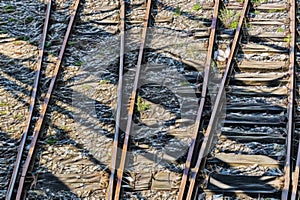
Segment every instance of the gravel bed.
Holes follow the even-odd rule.
[[[52,97],[37,150],[37,159],[31,173],[34,179],[27,194],[28,199],[53,199],[57,198],[82,199],[103,199],[108,185],[108,171],[111,159],[111,147],[114,130],[114,117],[116,109],[118,74],[117,76],[119,42],[118,35],[119,1],[108,1],[96,2],[87,0],[81,3],[80,11],[66,50],[65,56],[55,90]],[[155,19],[171,18],[173,23],[164,23],[158,22],[154,24],[155,30],[150,30],[151,42],[147,44],[149,48],[160,49],[153,53],[146,53],[146,59],[150,66],[165,65],[164,74],[169,73],[167,77],[156,76],[149,82],[156,83],[164,79],[171,90],[192,92],[192,98],[184,94],[181,99],[180,94],[173,95],[161,91],[161,98],[164,102],[157,102],[152,92],[144,88],[141,92],[144,102],[149,104],[150,108],[136,115],[137,122],[133,144],[139,147],[148,147],[141,151],[134,151],[128,156],[132,160],[154,155],[157,159],[149,165],[154,174],[161,172],[176,172],[180,177],[185,152],[181,149],[188,149],[189,139],[184,135],[179,135],[182,139],[167,134],[171,132],[191,132],[196,109],[192,105],[197,106],[198,97],[194,93],[199,89],[194,77],[201,77],[197,70],[202,69],[206,58],[207,38],[194,39],[190,33],[209,29],[212,10],[193,10],[194,2],[159,1],[154,5]],[[1,24],[0,40],[4,42],[0,47],[1,62],[6,68],[1,69],[1,120],[0,124],[4,142],[0,150],[8,156],[3,164],[4,169],[12,170],[16,148],[12,148],[20,138],[25,117],[28,111],[28,103],[36,62],[41,31],[43,24],[45,4],[29,0],[21,3],[5,1],[0,3],[0,8],[7,10],[0,15],[5,23]],[[42,72],[42,86],[39,91],[38,106],[43,102],[44,93],[47,89],[68,22],[72,1],[56,1],[53,6],[46,46],[46,55]],[[126,78],[132,79],[135,66],[142,24],[128,24],[126,60]],[[149,190],[144,192],[130,193],[130,198],[138,199],[141,195],[148,199],[167,198],[172,199],[177,191],[164,191],[158,192]],[[144,4],[140,1],[130,1],[131,5],[126,14],[130,20],[139,20],[144,18]],[[146,164],[139,163],[128,168],[134,171],[144,173]],[[184,102],[187,106],[183,107],[185,116],[180,116],[180,106]],[[8,176],[3,176],[2,184],[7,187]],[[109,25],[101,23],[101,20],[113,22]],[[131,86],[125,86],[125,91],[131,91]],[[211,2],[200,1],[200,6]],[[183,153],[176,155],[179,148]],[[85,177],[92,177],[89,183]],[[5,194],[5,190],[0,191],[0,195]],[[166,106],[171,103],[175,108]]]
[[[42,18],[39,14],[45,7],[36,1],[27,0],[22,2],[6,1],[0,1],[0,17],[1,21],[0,36],[1,47],[0,48],[0,62],[1,66],[0,75],[0,135],[1,139],[0,148],[0,175],[1,173],[0,199],[3,199],[7,190],[16,157],[18,141],[21,137],[25,123],[25,117],[28,113],[28,104],[33,82],[34,70],[36,65],[38,50],[36,46],[40,38]],[[22,6],[26,3],[26,7]]]
[[[283,135],[283,136],[286,135],[286,131],[285,128],[279,127],[274,127],[261,126],[257,127],[222,127],[221,130],[222,131],[238,132],[247,133],[263,133]]]
[[[242,103],[255,104],[260,103],[270,105],[285,105],[286,103],[286,98],[276,97],[243,97],[239,97],[232,95],[230,95],[228,99],[228,103]]]
[[[218,141],[214,147],[213,154],[222,153],[220,152],[228,153],[243,154],[254,155],[258,155],[279,156],[285,156],[285,151],[286,146],[282,144],[273,143],[267,144],[260,143],[258,142],[240,143],[228,139],[224,141]]]
[[[115,130],[114,121],[117,100],[119,33],[119,1],[115,0],[97,1],[88,0],[82,2],[78,19],[69,41],[62,67],[46,118],[39,142],[36,163],[30,172],[37,180],[32,183],[27,195],[28,199],[104,199],[108,182],[113,136]],[[206,58],[207,38],[194,38],[193,33],[209,30],[213,10],[197,9],[193,1],[160,0],[155,3],[153,16],[157,19],[172,19],[172,23],[166,22],[156,22],[150,31],[151,42],[146,45],[149,50],[156,48],[157,52],[146,50],[145,59],[148,63],[147,68],[160,66],[161,75],[147,74],[142,81],[153,84],[140,90],[139,94],[148,108],[135,114],[132,139],[133,151],[128,156],[131,163],[127,169],[132,176],[125,177],[129,180],[147,172],[154,176],[159,172],[173,173],[179,178],[184,165],[185,155],[190,143],[189,136],[193,129],[199,90],[199,82],[195,81],[195,77],[201,77]],[[27,0],[22,2],[0,1],[0,19],[2,19],[0,31],[0,63],[3,67],[0,71],[0,138],[0,154],[6,156],[0,158],[1,189],[0,198],[4,198],[10,175],[13,167],[18,140],[20,139],[28,110],[28,105],[38,53],[38,47],[43,25],[45,4],[35,0]],[[65,1],[59,0],[54,3],[50,21],[49,34],[46,45],[46,54],[39,93],[41,97],[37,99],[39,109],[48,86],[69,18],[69,9],[73,1]],[[133,79],[142,24],[128,23],[126,53],[126,77],[129,81]],[[228,147],[234,152],[254,154],[269,154],[279,156],[284,146],[276,144],[268,145],[257,143],[236,144],[233,140],[218,144],[216,151],[222,151]],[[168,191],[149,190],[124,193],[124,199],[175,199],[177,189]],[[144,5],[141,0],[130,1],[131,5],[126,14],[129,19],[138,21],[144,18]],[[232,102],[262,102],[276,104],[286,103],[284,99],[258,98],[231,99]],[[271,131],[269,127],[257,127],[246,130],[250,131],[284,133],[284,129],[276,128]],[[225,51],[231,40],[218,40],[219,49]],[[166,88],[156,88],[161,93],[157,98],[153,92],[155,83],[166,84]],[[286,18],[286,14],[267,13],[263,18]],[[255,60],[266,60],[262,55],[248,54],[244,58]],[[130,81],[124,86],[125,100],[131,90]],[[275,170],[257,167],[259,173],[271,173]],[[200,6],[212,5],[213,0],[205,1],[198,1]],[[276,55],[272,60],[288,60],[285,55]],[[284,42],[265,43],[261,45],[270,45],[285,46]],[[247,168],[239,168],[241,174],[248,174]],[[110,24],[102,24],[102,20],[115,22]],[[219,71],[215,65],[214,72],[217,78]],[[220,169],[224,174],[228,169]],[[176,90],[175,94],[167,93]],[[261,150],[255,150],[259,145]],[[187,90],[190,94],[182,92]],[[179,107],[183,104],[187,107]]]
[[[198,199],[202,199],[219,200],[238,200],[242,199],[253,200],[280,200],[279,198],[269,197],[273,195],[271,195],[265,194],[267,195],[262,194],[257,197],[252,197],[246,194],[235,194],[237,195],[231,194],[211,194],[207,195],[206,193],[201,193],[200,195],[199,193]],[[253,196],[255,196],[254,194]]]
[[[207,171],[208,170],[215,172],[219,174],[226,175],[232,175],[241,176],[239,175],[248,176],[282,176],[283,174],[282,170],[281,170],[278,168],[272,167],[260,166],[257,164],[255,164],[251,166],[247,166],[229,167],[224,167],[216,165],[212,166],[210,167],[212,168],[207,167]]]

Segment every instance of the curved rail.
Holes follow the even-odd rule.
[[[143,29],[141,42],[139,52],[137,65],[133,88],[132,91],[130,98],[129,108],[128,115],[127,124],[125,132],[125,136],[121,155],[120,163],[119,167],[117,171],[117,181],[114,195],[112,195],[111,191],[108,198],[110,199],[114,198],[116,200],[120,199],[121,186],[125,164],[127,151],[128,147],[132,121],[136,99],[136,95],[138,87],[138,83],[141,69],[141,65],[142,63],[145,44],[147,35],[147,31],[150,15],[151,6],[152,0],[148,0],[146,10],[144,25]],[[111,180],[115,177],[111,176],[109,190],[113,190],[114,186],[114,181]],[[117,141],[116,141],[116,145],[114,140],[114,142],[114,146],[113,148],[117,147]],[[116,163],[116,160],[111,162]],[[125,12],[125,9],[123,8],[123,12]],[[116,154],[118,152],[114,152],[116,156]],[[117,159],[115,155],[114,159]],[[120,106],[119,104],[118,102],[118,106]],[[116,135],[115,138],[116,139]]]
[[[219,9],[220,5],[220,1],[218,0],[216,2],[215,0],[214,10],[211,28],[210,36],[209,40],[209,44],[206,61],[204,74],[205,74],[202,87],[201,97],[200,104],[198,110],[195,124],[195,128],[193,132],[192,140],[190,146],[187,158],[185,165],[181,182],[178,195],[178,200],[182,200],[183,199],[187,181],[187,179],[191,166],[192,159],[194,152],[195,154],[195,149],[196,141],[199,136],[198,135],[199,130],[205,103],[206,101],[208,85],[211,66],[212,58],[213,53],[214,49],[215,40]]]
[[[71,8],[72,10],[71,16],[63,42],[57,61],[55,67],[49,87],[44,100],[44,103],[40,112],[38,120],[34,129],[33,136],[27,156],[24,164],[17,191],[16,198],[17,200],[21,199],[22,194],[26,175],[31,162],[32,158],[35,148],[41,129],[47,109],[55,84],[60,68],[62,60],[65,50],[69,36],[70,35],[73,23],[74,23],[80,0],[76,0],[74,6]],[[36,92],[38,83],[38,79],[42,62],[42,58],[46,36],[49,19],[51,8],[51,0],[48,0],[46,16],[45,23],[43,31],[42,42],[38,66],[39,71],[37,73],[35,80],[35,86],[32,93],[30,108],[30,112],[29,117],[27,121],[27,125],[29,126],[31,119],[34,105],[33,100],[36,96]],[[11,181],[9,190],[6,198],[11,199],[12,194],[18,173],[18,170],[20,165],[23,149],[24,151],[24,146],[28,130],[27,128],[26,131],[22,139],[16,163]]]
[[[47,6],[46,10],[45,19],[42,36],[40,46],[36,72],[32,91],[30,99],[29,112],[26,122],[26,126],[24,129],[21,141],[19,147],[16,160],[15,162],[13,171],[6,197],[6,200],[8,200],[12,198],[13,191],[15,187],[16,181],[18,174],[21,162],[21,159],[24,151],[25,143],[27,139],[29,128],[30,127],[36,100],[37,90],[38,90],[38,86],[42,64],[44,54],[44,50],[47,33],[49,21],[51,10],[51,0],[47,0]]]
[[[116,116],[115,125],[115,130],[113,146],[112,153],[111,165],[111,169],[110,180],[108,190],[106,196],[107,199],[111,200],[113,199],[115,182],[115,173],[117,162],[118,142],[120,130],[121,113],[122,99],[123,76],[124,63],[125,43],[125,18],[126,4],[125,0],[121,0],[120,15],[120,49],[119,72],[118,93],[118,99]]]
[[[193,194],[195,184],[197,175],[199,171],[201,164],[203,164],[203,161],[209,150],[211,145],[215,126],[217,122],[217,117],[218,113],[223,105],[223,103],[221,100],[224,93],[225,85],[229,84],[228,83],[229,78],[233,68],[233,66],[232,68],[234,56],[235,56],[238,44],[240,42],[243,23],[244,23],[244,19],[248,11],[250,2],[249,0],[245,0],[244,3],[242,13],[239,19],[239,21],[235,34],[232,44],[226,67],[219,90],[218,91],[217,96],[210,120],[206,131],[204,137],[197,160],[195,168],[192,169],[192,172],[190,184],[188,189],[187,198],[185,199],[191,199]]]

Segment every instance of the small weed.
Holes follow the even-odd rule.
[[[22,43],[22,41],[18,41],[20,40],[16,41],[13,43],[16,45],[21,45]]]
[[[12,117],[17,120],[22,120],[23,119],[23,115],[19,114],[17,114]]]
[[[150,107],[150,105],[148,103],[144,102],[144,101],[141,96],[138,96],[136,106],[137,104],[137,110],[140,112],[142,112],[149,109]]]
[[[54,51],[49,51],[48,54],[49,56],[53,56],[54,57],[56,55]]]
[[[25,23],[30,23],[35,19],[32,17],[26,17],[25,19]]]
[[[0,34],[5,34],[9,32],[5,29],[3,28],[2,28],[0,30]]]
[[[52,137],[50,137],[46,140],[47,144],[52,145],[56,143],[57,141],[58,140]]]
[[[107,84],[111,81],[110,80],[104,79],[102,80],[100,80],[99,83],[100,85]]]
[[[193,4],[195,5],[191,8],[195,11],[198,11],[202,8],[200,4],[196,3],[197,4]]]
[[[181,11],[181,7],[177,7],[174,12],[175,15],[180,16],[182,14]]]
[[[68,41],[68,45],[71,46],[75,45],[77,43],[73,41]]]
[[[280,27],[277,29],[277,32],[282,33],[284,32],[284,28]]]
[[[267,13],[274,13],[282,11],[283,10],[277,9],[271,9],[267,11],[269,12]]]
[[[288,43],[292,42],[291,41],[291,35],[289,33],[285,39],[284,37],[284,41]]]
[[[242,3],[245,1],[243,0],[237,0],[237,2]]]
[[[45,45],[46,48],[49,48],[51,46],[51,42],[46,42]]]
[[[251,2],[256,5],[259,5],[263,3],[268,2],[268,0],[252,0]]]
[[[76,63],[75,61],[75,66],[81,66],[83,62],[81,61],[77,61]]]
[[[15,11],[15,7],[11,5],[6,5],[5,7],[4,5],[4,10],[6,13],[13,12]]]
[[[221,10],[220,17],[220,19],[223,23],[225,27],[225,28],[229,28],[233,29],[237,27],[238,23],[239,16],[242,14],[240,12],[236,13],[235,11],[231,10],[229,10],[225,8],[226,9]]]
[[[255,15],[259,15],[260,13],[260,11],[256,10],[254,12]]]
[[[15,9],[15,7],[11,5],[7,5],[5,6],[4,7],[5,10]]]
[[[17,20],[14,18],[9,18],[8,20],[9,22],[13,22]]]
[[[5,110],[0,110],[0,115],[7,115],[9,113]]]
[[[238,21],[232,21],[234,22],[230,23],[229,28],[232,29],[236,29],[238,26]]]
[[[7,102],[0,102],[0,107],[9,106],[9,103]]]

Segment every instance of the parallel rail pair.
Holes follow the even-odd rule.
[[[243,23],[248,12],[250,1],[246,0],[243,5],[242,15],[240,17],[237,29],[235,33],[226,67],[209,123],[208,128],[205,133],[203,142],[199,154],[195,150],[195,146],[198,135],[200,124],[207,95],[208,84],[216,33],[220,1],[215,1],[215,5],[205,68],[205,73],[200,103],[198,111],[190,149],[189,150],[178,195],[178,199],[191,199],[194,194],[194,189],[198,172],[205,163],[205,158],[211,146],[214,129],[217,121],[216,117],[222,106],[221,98],[223,94],[225,87],[229,80],[232,69],[232,63],[236,53],[238,44],[240,42]],[[121,20],[120,24],[121,32],[119,77],[118,94],[118,103],[116,123],[116,132],[115,132],[112,157],[110,183],[107,195],[107,199],[120,199],[121,187],[127,152],[136,96],[144,49],[147,35],[147,31],[151,10],[151,0],[148,0],[146,10],[144,25],[139,52],[135,78],[129,106],[128,118],[123,145],[121,159],[117,170],[117,159],[120,130],[120,122],[122,99],[123,70],[124,66],[125,28],[125,6],[126,2],[121,0]],[[41,128],[55,83],[71,29],[78,8],[79,0],[76,0],[68,27],[47,94],[37,123],[35,127],[30,147],[21,176],[19,181],[17,180],[24,148],[32,118],[42,63],[49,19],[51,10],[51,0],[47,0],[47,5],[45,22],[42,36],[41,47],[39,53],[39,59],[34,84],[33,90],[30,101],[30,110],[19,149],[15,166],[7,194],[7,199],[11,199],[17,182],[19,184],[16,199],[20,199],[22,194],[25,178]],[[294,129],[294,111],[295,89],[295,55],[296,33],[296,5],[295,1],[291,1],[290,16],[291,20],[290,29],[291,34],[290,49],[290,60],[289,73],[290,77],[289,84],[288,120],[287,127],[288,132],[287,137],[287,153],[285,165],[285,177],[284,188],[282,194],[282,199],[288,199],[291,191],[291,198],[296,199],[298,187],[300,162],[300,144],[299,147],[296,166],[293,178],[291,179],[291,140]],[[197,161],[194,167],[191,166],[194,156]],[[115,179],[117,174],[117,182]],[[191,178],[188,174],[191,173]]]
[[[53,73],[49,88],[44,99],[44,103],[39,114],[39,118],[35,125],[30,145],[22,170],[21,175],[19,175],[20,170],[22,161],[22,157],[24,153],[25,149],[25,144],[28,139],[29,131],[32,120],[39,84],[40,75],[42,67],[44,52],[45,45],[49,23],[51,11],[52,0],[47,0],[47,5],[45,19],[41,41],[39,49],[39,54],[37,66],[32,93],[30,98],[29,113],[26,120],[26,123],[20,143],[16,160],[10,182],[7,192],[6,199],[9,200],[13,198],[18,200],[22,198],[24,185],[27,172],[32,161],[32,158],[42,126],[46,113],[55,84],[60,68],[63,57],[67,44],[75,19],[77,13],[80,0],[76,0],[73,7],[72,6],[72,11],[67,29],[59,55]],[[15,187],[17,189],[16,194],[14,191]]]
[[[121,33],[120,56],[119,76],[118,97],[118,105],[116,123],[116,130],[114,138],[113,153],[111,168],[111,172],[110,183],[107,195],[107,199],[119,199],[120,195],[121,185],[127,151],[134,108],[136,97],[137,88],[142,59],[148,24],[151,5],[151,0],[148,0],[144,25],[136,72],[133,89],[131,95],[129,108],[127,125],[125,133],[125,137],[122,151],[122,155],[119,168],[117,171],[118,175],[117,176],[118,181],[115,184],[115,174],[117,162],[117,154],[119,139],[119,131],[122,96],[122,82],[124,59],[124,50],[125,14],[125,2],[122,0],[121,7]],[[207,96],[207,92],[213,52],[215,41],[220,1],[215,1],[215,4],[208,49],[207,58],[205,66],[204,78],[200,103],[196,119],[195,128],[193,132],[192,140],[186,162],[180,187],[178,199],[182,199],[186,196],[185,192],[187,188],[187,181],[191,166],[192,159],[194,155],[195,151],[196,140],[199,138],[198,134],[205,104]],[[247,10],[249,5],[249,1],[246,1],[243,11],[233,43],[230,54],[226,72],[224,76],[220,90],[223,92],[225,83],[228,78],[228,74],[231,69],[233,59],[237,44],[240,39],[240,33]],[[202,151],[202,155],[199,154],[198,160],[193,172],[188,190],[187,196],[188,200],[192,197],[196,180],[197,174],[200,168],[201,161],[204,156]],[[215,110],[214,111],[212,123],[215,123],[215,118],[217,110],[222,106],[219,104],[222,93],[220,93],[217,98]],[[212,127],[211,123],[210,127]]]
[[[198,134],[205,104],[207,96],[207,92],[211,65],[212,61],[212,55],[214,48],[220,3],[220,1],[215,1],[213,18],[211,28],[207,57],[205,67],[204,78],[201,97],[191,143],[188,154],[178,195],[178,199],[191,199],[195,194],[195,189],[197,175],[199,171],[205,165],[205,161],[212,144],[213,135],[218,118],[217,117],[223,105],[222,98],[226,86],[229,82],[233,67],[233,62],[235,58],[242,35],[242,28],[250,6],[250,0],[245,0],[243,4],[242,14],[241,14],[231,47],[225,70],[209,122],[208,127],[204,135],[204,139],[199,152],[196,151],[196,140],[200,139]],[[125,8],[125,2],[122,0],[121,13],[121,33],[119,77],[120,78],[118,90],[118,106],[116,124],[116,131],[114,141],[112,162],[111,169],[110,185],[107,195],[107,199],[120,199],[122,179],[127,152],[134,107],[136,98],[137,87],[143,54],[151,6],[151,0],[148,0],[144,26],[138,60],[135,79],[130,101],[127,124],[123,146],[121,159],[119,167],[117,171],[117,183],[115,183],[115,174],[117,162],[117,152],[119,140],[119,125],[120,123],[122,80],[124,60],[124,56]],[[284,186],[282,192],[282,199],[288,199],[291,195],[291,199],[295,199],[298,186],[300,152],[298,156],[297,164],[293,179],[291,180],[291,140],[294,130],[294,118],[295,68],[295,46],[296,30],[295,32],[296,9],[295,0],[290,3],[290,27],[291,36],[290,47],[289,88],[287,116],[288,114],[287,131],[287,152],[284,170],[285,174]],[[195,166],[192,167],[192,161],[193,157],[197,159]],[[292,194],[289,193],[291,189],[289,185],[292,185]]]

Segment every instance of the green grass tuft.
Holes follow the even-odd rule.
[[[8,19],[9,22],[13,22],[17,20],[16,19],[11,17],[11,18]]]
[[[5,34],[9,32],[5,29],[3,28],[2,28],[0,30],[0,34]]]
[[[196,3],[196,5],[195,3],[192,9],[195,11],[198,11],[202,8],[200,4]]]
[[[16,10],[15,6],[10,5],[6,5],[5,7],[4,5],[4,12],[7,13],[14,12]]]
[[[52,137],[49,137],[46,141],[46,143],[50,145],[54,145],[57,141],[58,140]]]
[[[15,41],[14,44],[17,45],[21,45],[22,43],[22,41]]]
[[[180,16],[182,14],[181,9],[181,7],[177,7],[174,12],[175,15]]]
[[[46,42],[45,45],[46,48],[49,48],[51,46],[51,42]]]
[[[110,80],[104,79],[102,80],[100,80],[99,83],[100,85],[107,84],[111,81]]]
[[[282,33],[284,32],[284,28],[280,27],[277,29],[277,32]]]
[[[142,98],[141,96],[138,96],[136,106],[137,104],[137,110],[140,112],[142,112],[149,109],[150,108],[150,104],[146,103]]]
[[[291,41],[291,34],[288,34],[286,38],[284,38],[284,41],[288,43],[292,42]]]
[[[226,9],[222,9],[220,13],[220,19],[224,25],[226,29],[227,28],[233,29],[237,28],[239,19],[239,17],[241,14],[241,12],[237,12],[232,10],[229,10],[225,8]]]
[[[73,41],[68,41],[68,45],[71,46],[75,45],[77,43]]]
[[[84,63],[81,61],[77,61],[77,63],[76,61],[74,65],[76,66],[80,66]]]
[[[7,102],[0,102],[0,107],[9,106],[9,103]]]
[[[35,19],[32,17],[26,17],[25,19],[25,23],[30,23]]]
[[[256,10],[254,12],[255,15],[259,15],[260,13],[260,11]]]
[[[232,29],[236,29],[238,26],[238,21],[233,21],[233,22],[229,24],[229,28]]]

